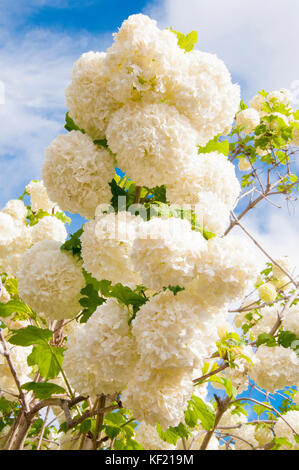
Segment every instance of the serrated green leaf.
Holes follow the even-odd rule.
[[[75,255],[81,256],[81,251],[82,247],[80,238],[83,232],[83,228],[81,228],[73,234],[70,237],[60,248],[63,251],[68,251]]]
[[[22,389],[29,391],[33,391],[36,398],[41,399],[46,399],[50,398],[53,394],[58,395],[60,395],[66,393],[65,389],[64,388],[53,383],[45,382],[36,383],[34,382],[28,382],[23,385],[22,384]]]
[[[42,345],[47,344],[52,337],[54,333],[48,329],[42,329],[35,326],[30,325],[26,327],[17,330],[15,334],[8,339],[9,343],[16,345],[25,347],[33,345]]]
[[[219,141],[217,135],[215,138],[211,140],[203,147],[199,146],[198,149],[198,153],[201,154],[216,152],[221,153],[225,155],[228,155],[230,149],[229,140]]]
[[[39,344],[33,348],[32,352],[27,358],[27,362],[29,366],[37,365],[39,369],[41,376],[47,380],[57,377],[61,370],[63,359],[64,348],[59,347],[55,347],[50,348],[48,344]]]
[[[15,313],[21,313],[27,315],[28,317],[32,317],[33,313],[31,309],[27,304],[20,300],[10,300],[9,302],[5,303],[6,304],[0,302],[0,317],[5,318],[10,316]]]

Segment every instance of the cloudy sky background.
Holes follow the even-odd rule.
[[[73,62],[84,52],[91,50],[105,50],[112,42],[112,34],[129,14],[144,12],[156,19],[161,27],[171,26],[175,29],[186,33],[195,28],[199,33],[198,48],[216,54],[225,61],[233,76],[233,80],[241,85],[243,99],[248,100],[262,88],[269,91],[281,88],[291,88],[299,108],[299,63],[297,59],[297,25],[299,9],[299,0],[262,0],[159,0],[155,1],[137,0],[128,1],[118,0],[16,0],[12,3],[7,0],[0,0],[0,79],[5,89],[5,101],[0,107],[0,208],[8,199],[18,197],[30,180],[39,178],[45,148],[63,129],[65,111],[64,90],[68,82]],[[246,225],[275,256],[289,253],[299,266],[298,234],[299,221],[295,203],[279,210],[269,205],[263,204],[246,218]],[[0,85],[0,104],[2,94]]]

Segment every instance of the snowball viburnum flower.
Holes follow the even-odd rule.
[[[254,131],[254,130],[260,123],[260,116],[258,112],[253,108],[249,108],[239,112],[236,117],[236,123],[239,128],[240,126],[242,130],[245,134],[249,134]]]
[[[85,285],[85,281],[81,267],[82,262],[76,257],[67,252],[60,249],[61,243],[53,240],[43,240],[32,246],[25,254],[18,274],[19,286],[19,293],[21,297],[32,309],[38,313],[43,313],[46,318],[54,320],[58,320],[75,316],[82,308],[79,303],[81,296],[80,291]]]
[[[264,284],[263,284],[259,287],[258,292],[260,299],[266,303],[269,304],[273,303],[276,298],[277,294],[277,292],[275,286],[271,283],[273,282],[268,282]]]

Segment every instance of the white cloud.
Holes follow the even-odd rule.
[[[74,62],[83,52],[93,49],[97,49],[100,43],[104,51],[113,39],[110,34],[92,36],[86,33],[74,35],[62,34],[40,29],[36,29],[23,34],[16,34],[12,24],[5,32],[5,40],[4,45],[0,50],[0,81],[5,91],[5,100],[0,101],[0,208],[10,198],[18,196],[30,179],[40,178],[40,171],[45,149],[56,135],[63,130],[65,110],[64,90],[69,80],[70,73]]]

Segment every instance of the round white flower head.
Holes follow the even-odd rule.
[[[75,63],[71,76],[71,81],[65,90],[66,104],[69,109],[69,113],[78,127],[85,130],[93,139],[99,139],[104,138],[107,125],[113,112],[119,108],[120,104],[115,101],[107,89],[108,80],[103,73],[103,64],[106,54],[102,52],[95,52],[91,51],[83,54]]]
[[[21,254],[9,254],[9,255],[2,258],[0,258],[0,268],[2,271],[7,273],[10,277],[17,277],[17,273],[21,265],[23,257],[23,253]]]
[[[44,181],[31,181],[26,187],[26,191],[30,194],[31,198],[31,207],[32,211],[37,212],[38,210],[42,210],[52,214],[53,208],[55,211],[55,205],[57,208],[57,205],[49,199],[49,194],[48,196],[47,190],[43,182]]]
[[[257,440],[260,447],[264,447],[272,441],[274,437],[273,433],[270,427],[265,424],[260,424],[256,427],[255,434],[255,439]]]
[[[29,228],[26,225],[20,224],[8,214],[0,212],[0,251],[1,265],[6,266],[9,258],[15,255],[22,255],[25,251],[31,244],[31,237]]]
[[[268,347],[264,345],[260,345],[256,354],[256,363],[251,373],[251,377],[256,383],[260,387],[272,393],[276,390],[280,390],[287,386],[291,386],[296,385],[299,381],[299,360],[295,352],[291,349],[280,346],[272,347]]]
[[[284,420],[280,417],[277,421],[274,427],[275,436],[279,438],[285,437],[289,443],[293,446],[291,450],[299,450],[299,446],[294,437],[294,433],[292,431],[291,426],[295,432],[299,435],[299,410],[292,410],[287,412],[287,413],[283,415]],[[286,445],[281,447],[282,450],[290,450],[289,446]],[[285,420],[288,421],[287,422],[283,421]],[[287,423],[289,422],[289,427]]]
[[[18,232],[19,231],[14,222],[14,219],[8,214],[1,212],[0,213],[0,256],[5,256],[10,245],[13,243],[17,236]]]
[[[192,125],[198,132],[198,144],[203,146],[211,139],[218,135],[228,131],[231,129],[235,115],[238,110],[240,101],[240,89],[238,85],[232,85],[230,73],[224,63],[216,55],[196,50],[194,50],[184,55],[184,63],[181,67],[181,72],[177,71],[177,76],[170,75],[169,80],[169,90],[166,91],[166,102],[176,106],[180,113],[184,114],[190,121]]]
[[[298,305],[294,305],[285,312],[283,321],[282,322],[283,326],[286,331],[290,331],[295,334],[298,338],[299,336],[299,305],[297,304]]]
[[[130,256],[137,227],[143,222],[140,216],[134,216],[127,212],[119,212],[118,214],[112,213],[100,216],[84,225],[84,231],[81,238],[82,248],[83,266],[94,277],[99,280],[107,279],[114,283],[121,283],[127,285],[134,285],[141,284],[141,280],[139,275],[134,269]]]
[[[258,293],[261,300],[266,303],[269,304],[273,303],[276,298],[277,294],[277,292],[275,286],[271,283],[273,282],[268,282],[266,283],[261,285],[258,289]]]
[[[29,347],[24,347],[9,345],[7,342],[7,346],[9,351],[10,358],[16,370],[19,379],[21,384],[25,383],[32,380],[29,376],[32,369],[27,365],[27,358],[33,348]],[[2,389],[13,394],[19,394],[19,392],[7,361],[3,354],[4,351],[2,343],[0,343],[0,390]],[[5,398],[10,401],[14,401],[17,399],[8,393],[4,393]]]
[[[234,165],[230,162],[226,156],[217,152],[210,152],[212,153],[201,154],[194,157],[184,166],[184,170],[176,178],[171,185],[167,185],[167,197],[171,203],[180,204],[196,204],[198,201],[198,193],[204,191],[209,191],[215,193],[222,202],[231,210],[235,207],[236,201],[241,189],[239,182],[236,176]]]
[[[248,159],[244,158],[242,158],[239,160],[238,167],[240,171],[248,171],[252,168],[250,163]]]
[[[195,273],[196,264],[200,258],[201,254],[206,248],[207,243],[200,232],[192,231],[190,223],[186,220],[175,218],[164,218],[154,217],[149,221],[144,223],[139,229],[134,242],[131,257],[134,267],[141,275],[142,279],[142,283],[150,289],[159,290],[163,287],[179,285],[183,286],[192,279]]]
[[[118,32],[114,36],[114,43],[107,51],[104,66],[109,81],[107,86],[108,90],[115,99],[123,103],[133,100],[144,100],[154,102],[158,102],[164,99],[167,83],[174,80],[183,68],[184,52],[178,45],[176,35],[168,30],[160,30],[157,26],[155,21],[144,15],[140,14],[130,16],[122,25]]]
[[[253,450],[258,447],[259,447],[259,444],[255,436],[255,426],[253,425],[244,425],[240,429],[239,428],[237,433],[238,439],[236,436],[235,443],[235,449],[238,450]]]
[[[298,407],[299,405],[299,391],[297,391],[293,397],[293,400]]]
[[[38,223],[31,227],[31,231],[32,243],[34,244],[45,239],[58,241],[64,243],[67,237],[67,232],[64,223],[55,216],[46,216],[41,219]]]
[[[214,193],[210,191],[203,191],[198,193],[198,200],[195,206],[196,219],[199,225],[204,229],[220,236],[224,234],[225,230],[228,226],[230,214],[229,209],[219,197]]]
[[[242,357],[237,357],[234,362],[238,365],[234,368],[230,368],[225,369],[225,375],[231,380],[232,384],[238,391],[238,393],[247,390],[249,382],[248,376],[254,368],[256,362],[256,358],[251,346],[244,345],[240,349],[240,353],[248,358],[248,360]]]
[[[233,410],[234,412],[234,407],[231,407],[223,414],[219,423],[220,426],[230,427],[231,426],[238,426],[236,425],[247,423],[247,418],[244,414],[232,413]]]
[[[9,200],[1,212],[8,214],[16,221],[21,224],[25,224],[27,215],[27,209],[23,201],[19,200]]]
[[[270,333],[277,320],[278,316],[279,313],[282,308],[275,305],[276,306],[268,307],[268,306],[258,310],[259,314],[263,316],[261,317],[263,318],[257,319],[256,324],[252,327],[250,331],[254,338],[257,338],[260,334],[265,333]]]
[[[289,90],[285,89],[281,89],[269,93],[267,97],[267,101],[273,101],[273,102],[277,101],[282,104],[286,106],[288,106],[290,103],[292,99],[292,94]]]
[[[115,175],[113,158],[106,149],[98,147],[89,136],[78,131],[71,131],[70,133],[58,136],[50,145],[46,150],[45,158],[42,170],[44,181],[50,196],[55,198],[63,210],[69,211],[73,213],[78,213],[83,216],[89,218],[93,218],[97,206],[102,203],[108,203],[111,198],[109,183]]]
[[[153,297],[141,307],[132,323],[132,332],[136,339],[137,349],[142,361],[151,365],[153,369],[171,368],[175,369],[179,368],[192,369],[202,367],[205,358],[212,352],[217,336],[213,323],[214,317],[210,317],[208,312],[200,305],[197,297],[192,296],[183,290],[175,295],[171,291],[167,290]]]
[[[265,104],[266,104],[266,100],[265,97],[259,94],[257,95],[255,95],[251,100],[249,104],[250,106],[250,108],[254,109],[259,112],[260,117],[262,117],[266,114],[264,110]]]
[[[155,104],[131,103],[124,106],[114,113],[107,128],[107,135],[108,145],[115,154],[120,168],[139,185],[153,186],[172,183],[190,160],[192,155],[196,155],[196,138],[197,134],[186,117],[180,114],[175,107],[163,103]]]
[[[122,393],[122,402],[125,408],[130,409],[137,420],[146,422],[154,427],[158,421],[164,430],[171,426],[177,426],[180,421],[184,419],[184,410],[186,409],[188,400],[190,400],[193,391],[192,378],[192,373],[184,370],[172,369],[152,370],[148,367],[151,365],[140,362],[135,369],[127,388]]]
[[[235,235],[229,235],[223,238],[214,237],[208,241],[208,249],[203,253],[199,263],[197,265],[197,275],[194,279],[188,286],[189,291],[200,297],[201,301],[204,305],[210,306],[214,305],[220,307],[224,304],[239,300],[254,282],[259,269],[253,246],[245,238]]]
[[[0,303],[6,303],[10,301],[10,295],[7,291],[4,285],[0,282]]]
[[[254,131],[254,130],[260,123],[260,116],[257,110],[253,108],[249,108],[239,112],[236,117],[236,123],[238,127],[242,128],[242,132],[246,134],[249,134]]]
[[[29,305],[38,313],[42,312],[48,319],[57,320],[74,317],[82,308],[79,303],[81,296],[80,291],[85,285],[84,277],[82,273],[80,260],[69,253],[60,249],[60,243],[53,240],[44,240],[35,244],[25,253],[21,267],[18,273],[19,287],[19,292],[24,301]]]
[[[175,446],[164,441],[159,436],[155,427],[147,424],[145,422],[141,422],[138,427],[135,436],[135,440],[143,446],[145,450],[174,450]]]
[[[101,393],[110,394],[120,392],[125,387],[135,368],[136,354],[134,344],[134,340],[130,334],[128,322],[128,313],[125,306],[121,306],[113,299],[109,299],[98,308],[87,323],[71,332],[68,338],[68,345],[64,360],[64,370],[73,388],[79,393],[88,395],[94,398]]]
[[[290,260],[288,256],[284,256],[275,260],[279,266],[278,266],[277,265],[273,263],[272,268],[273,276],[276,278],[281,278],[282,276],[286,276],[284,272],[279,267],[280,266],[286,271],[290,273],[291,273],[292,269],[292,266]]]

